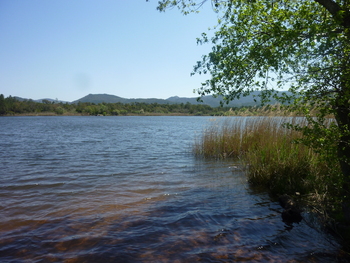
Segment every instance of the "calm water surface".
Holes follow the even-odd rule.
[[[0,262],[229,262],[338,262],[340,246],[335,239],[320,230],[311,214],[304,213],[305,220],[292,226],[285,225],[281,220],[281,207],[264,193],[255,192],[250,189],[242,172],[234,162],[200,160],[191,154],[191,146],[196,138],[211,121],[208,117],[0,117]]]

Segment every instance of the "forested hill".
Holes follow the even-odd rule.
[[[154,98],[142,99],[143,98],[135,99],[129,99],[107,94],[90,94],[82,98],[72,102],[73,103],[83,102],[96,103],[94,104],[103,103],[133,103],[137,102],[140,103],[144,103],[173,104],[189,103],[194,104],[204,104],[208,105],[212,107],[216,107],[220,106],[221,97],[214,98],[213,96],[205,96],[202,98],[203,102],[198,102],[196,97],[189,98],[183,97],[174,96],[167,99],[158,99]],[[254,100],[254,96],[258,96],[259,92],[253,92],[252,94],[246,97],[243,97],[238,100],[234,100],[225,106],[233,107],[252,106],[260,105],[259,98],[255,98],[256,102]],[[270,104],[275,104],[275,100],[271,100]]]
[[[166,100],[154,99],[125,99],[111,95],[89,95],[83,100],[71,103],[48,99],[44,99],[35,101],[30,99],[25,99],[17,97],[10,97],[5,98],[3,94],[0,94],[0,116],[23,115],[102,115],[106,116],[127,115],[199,115],[225,116],[242,115],[246,116],[255,115],[265,115],[269,114],[273,111],[280,109],[280,105],[267,105],[263,107],[250,106],[248,103],[244,106],[236,106],[216,107],[205,104],[210,97],[205,97],[204,103],[197,102],[195,98],[186,98],[172,97]],[[244,105],[238,103],[235,105]]]
[[[147,99],[141,99],[143,98],[137,99],[131,99],[123,98],[118,96],[106,94],[90,94],[71,103],[85,102],[94,103],[96,104],[101,103],[123,103],[123,104],[139,102],[137,103],[147,103],[151,104],[152,103],[165,104],[169,104],[169,101],[162,99],[151,98]]]
[[[195,105],[208,105],[212,107],[219,107],[222,100],[220,96],[216,98],[210,95],[202,97],[202,102],[198,102],[196,97],[182,97],[174,96],[167,99],[147,98],[132,98],[130,99],[108,94],[90,94],[77,100],[70,102],[51,99],[43,99],[33,100],[34,102],[47,103],[47,102],[54,103],[69,103],[76,104],[80,102],[83,103],[91,103],[95,104],[104,103],[121,103],[125,104],[136,103],[143,103],[150,104],[154,103],[161,104],[184,104],[189,103]],[[260,92],[256,91],[257,92],[252,92],[249,96],[238,99],[231,102],[227,105],[225,104],[224,106],[237,108],[241,107],[252,106],[260,106],[260,100],[258,96]],[[28,99],[15,96],[14,98],[19,101],[26,101],[32,99]],[[272,99],[269,104],[276,104],[276,101]],[[255,97],[256,101],[253,101]]]

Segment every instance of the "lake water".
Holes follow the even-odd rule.
[[[281,221],[282,208],[265,193],[257,192],[250,188],[239,166],[232,161],[203,160],[191,154],[191,147],[195,139],[213,120],[208,117],[135,117],[2,117],[0,121],[0,262],[223,262],[344,262],[339,260],[341,247],[333,237],[322,231],[311,214],[303,213],[304,219],[301,223],[290,226]]]

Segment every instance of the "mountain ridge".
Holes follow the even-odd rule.
[[[198,104],[204,104],[208,105],[212,107],[219,107],[223,97],[221,96],[215,97],[212,95],[205,96],[201,98],[203,102],[197,100],[198,97],[185,97],[173,96],[166,99],[148,98],[147,99],[141,98],[131,98],[129,99],[120,97],[115,95],[105,94],[88,94],[88,95],[72,102],[73,103],[85,102],[96,103],[137,103],[147,103],[170,104],[179,104],[183,103]],[[256,97],[261,93],[258,91],[250,93],[251,95],[232,101],[228,104],[224,104],[224,106],[231,107],[254,106],[260,105],[260,98]],[[272,99],[269,104],[273,104],[277,102]]]
[[[183,103],[198,104],[208,105],[212,107],[219,107],[223,97],[221,96],[215,97],[212,95],[208,95],[201,98],[202,102],[198,101],[198,97],[186,97],[172,96],[166,99],[152,98],[125,98],[114,95],[103,93],[105,94],[89,94],[81,98],[71,102],[56,100],[47,98],[43,99],[33,100],[33,101],[41,103],[45,101],[63,103],[69,103],[76,104],[80,102],[83,103],[92,103],[96,104],[103,103],[121,103],[125,104],[132,103],[144,103],[173,104],[179,104]],[[255,91],[248,96],[232,101],[228,104],[224,104],[224,106],[229,107],[256,106],[260,105],[260,99],[258,96],[260,93],[260,91]],[[14,98],[18,100],[31,100],[15,96]],[[268,104],[274,104],[277,102],[271,98],[271,102]]]

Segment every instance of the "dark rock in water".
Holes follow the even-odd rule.
[[[282,213],[282,220],[287,223],[297,223],[301,222],[302,219],[301,212],[299,209],[295,208],[287,208],[289,209],[285,209]]]
[[[295,207],[296,207],[296,204],[294,200],[288,195],[284,194],[279,197],[279,202],[282,207],[286,209],[288,208]]]
[[[279,197],[279,201],[280,205],[284,208],[284,211],[282,213],[282,220],[287,223],[294,223],[294,222],[298,223],[302,220],[301,211],[298,207],[296,202],[288,195],[284,194],[286,195],[282,195]]]

